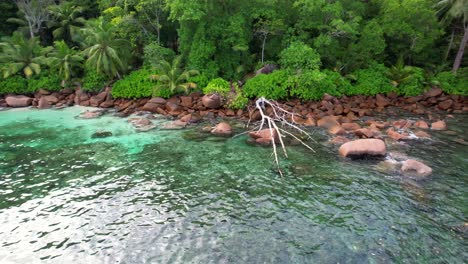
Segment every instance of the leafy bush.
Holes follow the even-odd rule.
[[[399,84],[396,90],[396,91],[399,95],[410,96],[415,96],[419,95],[423,93],[425,89],[425,73],[423,69],[416,67],[410,67],[408,73],[407,77],[402,80]]]
[[[115,98],[121,98],[134,99],[146,97],[150,97],[153,95],[153,91],[155,84],[150,77],[152,73],[149,69],[139,69],[141,70],[134,71],[122,79],[118,81],[113,85],[112,92],[112,96]]]
[[[86,68],[85,70],[85,74],[83,80],[82,89],[86,91],[95,92],[97,92],[101,90],[106,84],[107,78],[102,74],[97,73],[97,71],[92,69]]]
[[[302,42],[293,42],[289,47],[283,50],[280,54],[280,58],[279,62],[282,68],[287,69],[296,70],[310,70],[319,69],[320,65],[321,65],[320,56],[314,49],[307,45]]]
[[[231,93],[232,97],[228,99],[228,104],[227,104],[230,109],[235,109],[233,110],[240,109],[244,109],[247,105],[249,101],[248,98],[245,97],[241,89],[240,90],[237,84],[234,85],[236,93],[235,94]]]
[[[205,88],[203,88],[203,93],[206,94],[217,93],[220,95],[225,96],[231,91],[229,82],[221,78],[217,78],[212,80],[211,80]]]
[[[33,79],[29,79],[28,82],[28,92],[34,93],[35,92],[40,89],[44,89],[50,91],[58,91],[62,89],[61,84],[62,78],[57,74],[46,72],[42,72],[39,76]]]
[[[334,96],[341,96],[343,91],[349,90],[350,85],[340,74],[335,72],[329,71],[325,71],[321,72],[318,70],[313,70],[311,71],[307,71],[303,73],[292,78],[294,80],[294,84],[291,89],[291,95],[299,98],[305,100],[318,100],[322,99],[323,95],[327,93]]]
[[[439,86],[445,93],[451,94],[468,95],[468,73],[468,69],[464,68],[459,69],[457,76],[451,72],[442,72],[436,75],[433,81],[433,83]]]
[[[10,94],[23,94],[27,93],[28,84],[26,79],[23,77],[18,75],[14,75],[5,79],[0,79],[0,93],[1,95]]]
[[[188,82],[195,83],[197,86],[197,90],[200,90],[204,88],[208,85],[209,81],[209,79],[206,74],[202,73],[201,74],[194,76],[190,77],[188,80]]]
[[[395,89],[391,84],[391,80],[387,76],[388,69],[382,64],[372,64],[369,68],[365,69],[361,69],[354,72],[351,76],[356,82],[351,89],[346,91],[346,95],[375,95],[381,93],[386,93],[390,92]]]
[[[171,61],[175,58],[175,53],[172,49],[163,47],[158,44],[157,42],[153,42],[144,47],[144,65],[150,66],[149,65],[155,66],[157,65],[162,61]]]
[[[263,74],[257,76],[247,81],[243,88],[244,95],[248,98],[263,97],[270,99],[276,100],[280,99],[284,99],[288,97],[288,92],[289,84],[288,80],[290,75],[289,71],[283,70],[277,70],[272,73],[267,75]]]

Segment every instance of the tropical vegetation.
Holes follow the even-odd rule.
[[[273,99],[287,99],[293,97],[305,100],[318,100],[326,93],[333,95],[370,95],[393,92],[402,96],[419,95],[435,84],[448,93],[468,95],[468,61],[465,51],[468,40],[468,0],[372,0],[368,1],[336,0],[229,0],[220,2],[211,0],[129,0],[125,1],[103,0],[92,1],[72,0],[16,0],[3,2],[0,6],[4,12],[0,22],[0,59],[1,81],[0,94],[15,93],[31,93],[41,88],[53,89],[79,84],[85,90],[96,92],[112,84],[114,98],[136,98],[156,96],[170,97],[175,94],[196,91],[223,94],[234,108],[242,108],[248,98],[263,96]],[[270,65],[276,70],[268,74],[254,73]]]

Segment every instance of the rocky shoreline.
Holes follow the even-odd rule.
[[[306,127],[319,127],[325,130],[330,137],[329,144],[340,146],[339,155],[346,157],[378,156],[387,158],[380,166],[412,177],[417,180],[427,178],[433,171],[422,162],[409,158],[398,160],[387,154],[386,146],[398,142],[419,139],[429,139],[434,131],[448,130],[446,120],[454,114],[468,113],[468,97],[444,94],[441,89],[434,87],[423,95],[412,97],[400,97],[395,94],[371,96],[336,97],[325,95],[320,102],[302,102],[298,100],[292,100],[280,103],[283,108],[292,113],[291,121],[298,125]],[[75,105],[97,107],[104,109],[115,108],[115,116],[126,117],[136,113],[138,117],[132,117],[128,119],[137,131],[145,132],[155,127],[149,117],[153,114],[162,115],[171,120],[161,129],[181,129],[193,123],[197,123],[202,120],[231,119],[242,121],[259,121],[262,117],[252,101],[246,111],[223,108],[223,99],[215,94],[202,96],[199,92],[184,96],[175,96],[168,99],[158,98],[147,98],[134,100],[112,99],[111,88],[106,88],[103,92],[93,95],[81,90],[64,89],[59,92],[51,93],[45,90],[40,90],[32,97],[21,95],[10,95],[0,99],[0,108],[13,107],[34,107],[39,109],[60,108]],[[277,139],[278,135],[268,129],[251,133],[250,137],[253,142],[260,145],[271,145],[273,137]],[[216,126],[204,128],[205,131],[218,136],[229,136],[234,132],[228,122],[220,122]],[[83,112],[79,118],[96,118],[103,114],[103,110]],[[418,120],[398,119],[400,109],[418,116]],[[393,120],[390,118],[378,119],[380,114],[397,117]],[[273,110],[266,107],[265,113],[270,116]],[[456,143],[468,145],[462,138]],[[95,136],[100,137],[108,135],[104,133]]]

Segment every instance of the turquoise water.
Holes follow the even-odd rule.
[[[288,160],[283,160],[284,178],[275,171],[270,149],[248,145],[244,136],[229,139],[212,137],[199,132],[201,126],[179,131],[152,130],[144,133],[136,132],[126,120],[108,114],[98,119],[82,120],[74,118],[84,109],[75,107],[59,110],[12,110],[0,112],[0,263],[310,263],[467,263],[466,234],[458,230],[467,222],[468,159],[467,146],[452,142],[466,131],[467,116],[457,116],[448,123],[459,135],[437,132],[431,141],[414,141],[389,147],[425,161],[435,170],[430,180],[416,183],[395,175],[380,173],[375,167],[377,161],[350,161],[338,157],[336,148],[325,143],[326,137],[319,129],[312,131],[318,143],[313,143],[315,154],[300,146],[290,147]],[[112,132],[112,138],[92,139],[92,133],[103,130]],[[166,121],[154,120],[158,126]]]

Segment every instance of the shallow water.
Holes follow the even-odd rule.
[[[466,234],[454,230],[467,222],[468,159],[467,146],[452,142],[467,129],[468,116],[456,116],[448,125],[458,132],[458,136],[437,132],[433,140],[392,146],[396,150],[424,160],[435,170],[430,180],[416,183],[403,179],[399,176],[380,173],[375,168],[376,161],[352,161],[339,158],[336,149],[322,142],[325,137],[320,131],[313,131],[319,143],[314,144],[315,154],[299,146],[290,148],[288,160],[281,161],[286,176],[280,177],[275,171],[270,149],[247,145],[244,137],[225,139],[199,135],[196,128],[180,131],[155,130],[138,134],[125,120],[108,115],[94,120],[81,120],[73,118],[84,109],[75,107],[61,110],[13,110],[0,112],[0,263],[310,263],[464,263],[468,262]],[[113,137],[94,140],[90,135],[99,130],[112,131]]]

